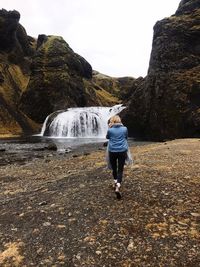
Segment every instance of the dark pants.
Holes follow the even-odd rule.
[[[125,152],[109,152],[110,163],[113,171],[113,178],[119,183],[123,182],[122,181],[123,171],[126,157],[127,153]]]

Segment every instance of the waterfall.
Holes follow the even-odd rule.
[[[110,117],[117,114],[122,111],[125,107],[120,104],[112,107],[88,107],[74,108],[70,108],[65,111],[58,111],[51,114],[46,118],[41,131],[41,135],[43,136],[72,138],[76,137],[81,138],[105,138],[108,126],[107,123]]]

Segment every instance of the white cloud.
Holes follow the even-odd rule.
[[[69,44],[73,50],[81,55],[92,65],[93,69],[112,76],[131,76],[136,77],[141,76],[145,76],[147,71],[151,49],[153,33],[153,27],[156,21],[173,14],[177,8],[180,0],[153,0],[149,1],[129,0],[41,0],[1,0],[1,7],[10,10],[16,9],[20,12],[21,16],[20,22],[25,28],[28,34],[35,37],[39,34],[56,35],[61,35]]]

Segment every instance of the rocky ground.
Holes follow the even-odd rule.
[[[124,175],[124,183],[122,188],[123,196],[121,200],[116,199],[112,186],[111,172],[106,169],[104,158],[105,149],[80,153],[76,152],[59,155],[55,152],[37,151],[36,156],[26,157],[20,161],[9,160],[5,161],[7,153],[3,149],[0,153],[1,158],[0,171],[0,266],[14,267],[19,266],[28,266],[107,267],[161,266],[166,267],[189,266],[194,267],[200,265],[200,167],[200,139],[184,139],[161,143],[148,144],[143,146],[132,146],[131,150],[135,161],[131,167],[126,167]]]

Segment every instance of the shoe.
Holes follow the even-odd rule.
[[[117,184],[117,180],[114,180],[113,188],[115,191]]]
[[[120,189],[121,185],[119,182],[118,183],[117,181],[117,185]]]
[[[121,197],[120,186],[119,187],[118,182],[116,186],[115,192],[117,199],[121,199],[122,195]]]

